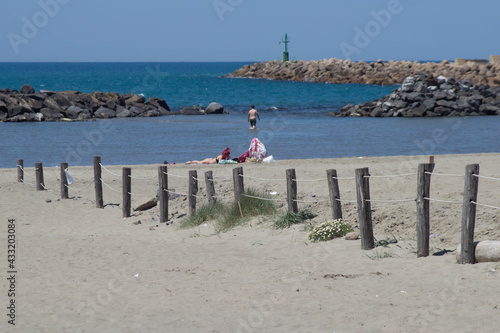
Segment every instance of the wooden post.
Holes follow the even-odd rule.
[[[329,169],[331,170],[327,170],[327,175],[329,190],[331,207],[332,209],[332,216],[334,220],[338,219],[342,219],[342,210],[340,198],[340,194],[337,176],[337,171],[333,169]]]
[[[429,256],[430,219],[430,203],[428,199],[430,198],[430,190],[431,174],[434,168],[434,164],[431,163],[427,164],[419,164],[417,178],[417,197],[416,201],[417,209],[417,222],[416,226],[417,234],[417,257],[425,257]]]
[[[18,182],[24,183],[24,171],[23,160],[21,159],[17,161],[17,168]]]
[[[68,163],[60,163],[60,169],[61,195],[61,199],[68,199],[69,197],[69,193],[68,182],[65,170],[68,168]]]
[[[205,173],[205,178],[206,188],[208,199],[209,205],[213,205],[217,202],[216,197],[214,184],[213,177],[213,173],[212,171],[208,171],[206,172]]]
[[[359,223],[361,242],[361,248],[365,250],[369,250],[375,247],[374,241],[372,221],[371,210],[370,195],[369,184],[369,172],[368,168],[355,169],[356,179],[357,198],[358,210]]]
[[[192,215],[195,213],[196,209],[196,195],[198,192],[198,187],[197,172],[196,170],[193,170],[189,171],[189,183],[188,192],[189,202],[189,214]]]
[[[244,193],[244,186],[243,171],[243,167],[233,168],[233,182],[235,198],[235,201],[239,202],[240,200],[241,194]]]
[[[122,170],[122,194],[123,204],[122,208],[123,218],[127,218],[131,216],[131,168],[126,168],[125,166]]]
[[[430,156],[429,159],[429,164],[434,164],[434,156]]]
[[[159,189],[159,199],[160,219],[160,223],[164,223],[168,222],[168,203],[169,193],[167,192],[168,188],[168,174],[167,165],[163,165],[158,167]]]
[[[287,189],[287,195],[288,211],[296,213],[298,212],[297,195],[297,189],[296,174],[295,169],[287,169],[286,171]]]
[[[103,192],[101,176],[102,176],[101,163],[101,157],[97,156],[95,156],[93,160],[94,178],[95,195],[96,199],[96,207],[99,208],[104,208],[103,199]]]
[[[461,264],[475,264],[474,232],[476,213],[476,204],[472,203],[477,201],[478,187],[478,177],[476,177],[479,173],[479,164],[473,164],[471,165],[467,165],[466,172],[464,190],[462,225],[461,240]]]
[[[36,183],[37,191],[43,191],[44,189],[44,182],[43,171],[43,167],[42,163],[36,163],[35,165],[36,179]]]

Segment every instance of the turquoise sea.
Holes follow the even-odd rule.
[[[15,167],[17,159],[23,159],[26,167],[40,161],[47,166],[54,166],[66,161],[71,165],[91,165],[93,156],[101,156],[103,164],[122,165],[183,162],[189,160],[216,156],[227,146],[231,147],[233,158],[246,151],[253,137],[258,137],[275,159],[327,158],[353,156],[425,155],[467,153],[500,152],[500,116],[457,118],[336,118],[328,116],[328,112],[337,111],[348,103],[361,103],[382,97],[398,87],[350,84],[331,84],[228,78],[222,77],[247,63],[0,63],[0,88],[20,89],[23,84],[30,84],[37,90],[78,90],[82,92],[104,91],[131,92],[165,99],[173,111],[189,105],[207,105],[212,102],[220,102],[229,113],[222,115],[190,116],[168,116],[153,118],[117,119],[81,122],[0,123],[0,168]],[[253,103],[259,111],[261,119],[255,131],[249,130],[246,113]]]

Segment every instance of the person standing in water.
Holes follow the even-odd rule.
[[[260,122],[260,117],[254,105],[253,106],[252,104],[251,109],[248,113],[248,121],[250,122],[251,128],[249,129],[255,129],[257,120],[258,118]]]

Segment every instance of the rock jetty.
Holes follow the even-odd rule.
[[[384,62],[380,60],[370,63],[362,61],[356,62],[348,60],[343,61],[334,58],[329,60],[284,62],[277,60],[246,65],[230,74],[226,77],[264,78],[265,79],[299,81],[331,83],[351,83],[387,85],[401,84],[406,77],[422,73],[431,74],[437,77],[441,75],[447,77],[453,76],[458,80],[467,80],[475,84],[486,83],[492,86],[500,86],[500,64],[491,62],[450,62],[444,59],[441,63],[429,62],[392,61]]]
[[[128,93],[123,95],[113,92],[104,92],[83,93],[76,91],[65,91],[61,92],[45,91],[36,92],[30,85],[24,85],[19,91],[6,88],[0,90],[0,121],[18,122],[29,121],[87,120],[97,118],[151,117],[172,114],[168,105],[163,99],[151,97],[146,100],[144,96]]]
[[[102,92],[84,93],[77,91],[65,91],[61,92],[45,91],[35,92],[34,88],[29,85],[24,85],[20,90],[0,89],[0,122],[60,121],[81,121],[99,118],[103,119],[112,118],[141,117],[152,117],[177,114],[192,115],[218,114],[225,113],[222,105],[218,103],[212,103],[205,109],[201,106],[187,107],[175,112],[171,111],[166,101],[155,97],[150,97],[146,100],[144,96],[131,93],[121,94],[114,92]]]
[[[388,117],[443,117],[489,115],[500,115],[500,87],[491,87],[484,83],[475,85],[469,80],[458,81],[453,76],[448,79],[442,75],[436,78],[432,75],[420,74],[405,78],[401,86],[388,95],[378,100],[356,105],[348,104],[341,109],[340,113],[332,112],[328,115],[339,117],[353,116]]]

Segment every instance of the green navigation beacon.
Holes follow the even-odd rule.
[[[281,41],[280,44],[283,43],[285,44],[285,50],[283,54],[283,62],[285,62],[289,61],[288,43],[290,43],[290,40],[288,38],[287,33],[285,33],[285,37],[284,40]]]

